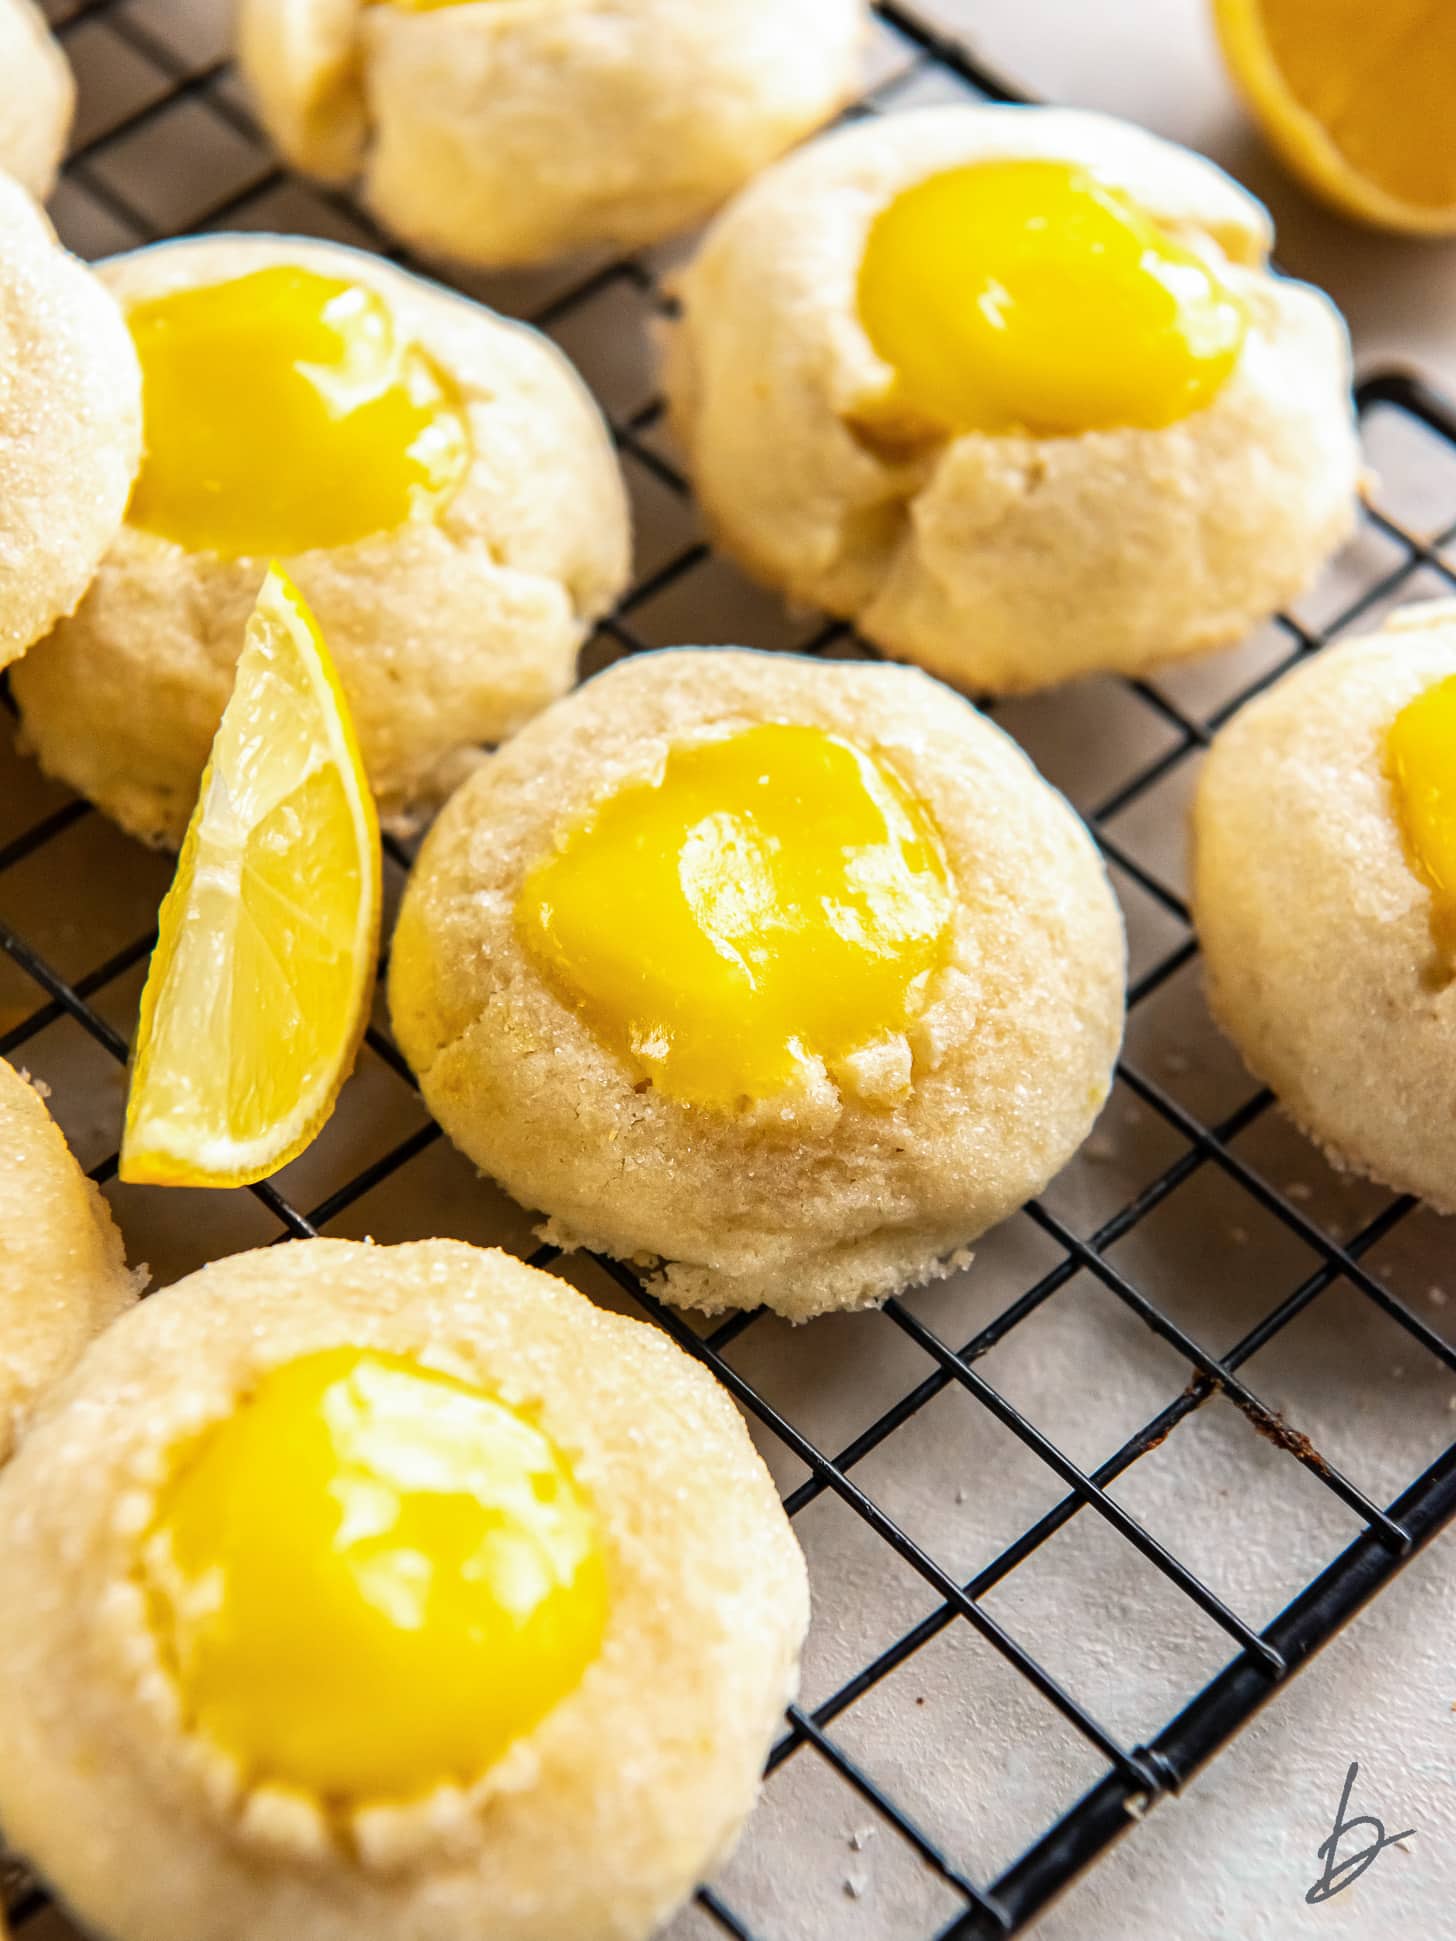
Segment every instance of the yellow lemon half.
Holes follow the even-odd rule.
[[[120,1178],[134,1183],[229,1187],[263,1178],[299,1154],[326,1120],[357,1052],[372,987],[380,912],[379,827],[346,701],[323,639],[298,591],[276,567],[269,572],[249,622],[232,695],[217,733],[171,888],[161,908],[159,938],[144,989],[120,1161]]]
[[[1456,233],[1456,145],[1451,136],[1451,99],[1456,80],[1456,10],[1448,0],[1214,0],[1214,16],[1231,76],[1275,149],[1301,181],[1343,213],[1384,229],[1431,235]]]

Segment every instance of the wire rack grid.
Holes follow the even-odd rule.
[[[793,1334],[766,1316],[741,1315],[710,1329],[664,1308],[618,1262],[561,1260],[440,1139],[379,1016],[332,1129],[278,1180],[206,1200],[119,1187],[114,1148],[127,1043],[167,865],[136,850],[8,750],[0,760],[0,1051],[48,1080],[57,1117],[161,1279],[258,1240],[365,1231],[395,1239],[438,1230],[505,1244],[664,1329],[730,1389],[771,1465],[810,1557],[818,1611],[804,1690],[771,1754],[765,1801],[741,1856],[671,1929],[675,1938],[959,1940],[1017,1932],[1156,1800],[1175,1791],[1456,1512],[1456,1358],[1429,1218],[1409,1200],[1333,1179],[1216,1043],[1198,1003],[1194,940],[1179,879],[1177,807],[1211,734],[1253,693],[1332,637],[1401,599],[1456,587],[1456,413],[1416,378],[1392,373],[1364,382],[1358,406],[1400,489],[1366,507],[1362,534],[1309,600],[1217,665],[996,710],[1088,818],[1125,907],[1133,950],[1129,1036],[1112,1108],[1077,1168],[994,1237],[962,1282]],[[271,159],[230,70],[222,9],[185,0],[52,0],[48,9],[81,81],[79,127],[53,212],[66,239],[90,256],[207,228],[252,227],[330,234],[401,258],[351,198],[295,183]],[[700,538],[653,390],[644,330],[672,252],[650,252],[571,274],[461,284],[547,329],[585,369],[610,414],[643,536],[637,581],[586,651],[585,667],[678,638],[737,638],[845,658],[873,653],[842,624],[785,615],[742,583]],[[1410,1434],[1377,1461],[1338,1434],[1290,1369],[1349,1328],[1386,1331],[1355,1374],[1392,1352]],[[862,113],[938,98],[1016,98],[920,7],[885,2]],[[1267,1582],[1230,1567],[1213,1526],[1259,1518]],[[22,1933],[49,1905],[40,1887],[11,1870],[9,1920]],[[1189,1456],[1177,1490],[1136,1487],[1176,1447]],[[1075,1649],[1094,1612],[1119,1634],[1093,1658]],[[1172,1633],[1200,1640],[1173,1664],[1153,1662]],[[1035,1577],[1081,1533],[1082,1562]],[[395,894],[410,856],[391,843],[386,864]],[[846,1416],[825,1403],[839,1377],[856,1400]],[[1097,1553],[1098,1597],[1076,1599]],[[950,1481],[937,1521],[924,1506]]]

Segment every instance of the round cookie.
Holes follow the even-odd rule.
[[[45,1390],[74,1364],[89,1341],[135,1300],[143,1276],[127,1271],[120,1236],[100,1192],[79,1168],[35,1088],[11,1066],[0,1059],[0,1464],[9,1457],[29,1412]]]
[[[880,647],[974,691],[1022,691],[1105,670],[1135,671],[1227,644],[1298,591],[1350,528],[1357,468],[1346,331],[1324,296],[1269,271],[1270,221],[1261,206],[1211,164],[1140,130],[1095,113],[989,106],[932,108],[866,121],[825,137],[766,173],[723,213],[680,280],[681,316],[668,335],[667,392],[700,498],[716,537],[755,575],[797,601],[849,618]],[[915,189],[960,169],[1011,163],[1061,164],[1117,197],[1130,222],[1182,257],[1173,275],[1210,281],[1247,328],[1227,376],[1201,408],[1152,426],[1120,418],[1056,435],[1019,428],[965,429],[898,412],[900,372],[875,349],[862,310],[862,265],[881,219]],[[1073,300],[1051,280],[1031,307],[1030,339],[1055,358],[1087,323],[1087,284]],[[943,273],[970,205],[921,233],[923,281]],[[1091,374],[1125,356],[1115,317]],[[948,306],[950,331],[979,310],[971,293]],[[1000,238],[1014,266],[1027,238]],[[941,380],[979,376],[963,362]]]
[[[1339,644],[1300,664],[1238,713],[1216,738],[1202,772],[1193,815],[1194,909],[1212,1011],[1249,1066],[1333,1163],[1423,1197],[1441,1211],[1456,1211],[1456,992],[1449,935],[1442,938],[1439,901],[1412,862],[1391,769],[1391,728],[1409,704],[1456,675],[1456,603],[1437,602],[1404,609],[1380,635]],[[1448,770],[1456,758],[1455,735],[1443,751]]]
[[[45,198],[54,185],[69,134],[75,103],[75,85],[68,62],[34,0],[0,0],[0,167],[37,198]]]
[[[743,650],[665,652],[619,664],[540,717],[456,794],[428,837],[408,885],[393,946],[389,991],[394,1029],[433,1113],[459,1146],[524,1204],[546,1210],[550,1239],[655,1264],[668,1299],[710,1310],[767,1304],[793,1319],[873,1302],[963,1264],[968,1242],[1037,1192],[1079,1146],[1106,1096],[1123,1023],[1124,940],[1117,906],[1086,829],[1005,734],[946,689],[909,669],[823,663]],[[665,774],[680,751],[725,747],[769,723],[838,738],[902,797],[893,815],[923,818],[941,855],[945,888],[940,942],[914,962],[916,1003],[900,1018],[872,1013],[831,1055],[809,1045],[795,1073],[715,1104],[680,1094],[640,1032],[640,1053],[623,1053],[541,969],[520,920],[534,871],[605,804]],[[600,886],[609,928],[619,903],[623,980],[680,960],[690,940],[623,902],[629,881]],[[789,1010],[828,1011],[863,970],[826,935],[810,939],[806,973],[818,988],[788,992]],[[811,836],[844,808],[810,791],[790,817],[779,860],[817,868]],[[699,868],[735,802],[710,798],[681,850],[681,872]],[[764,866],[726,836],[727,900],[752,896]],[[842,925],[860,924],[852,871],[825,892]],[[716,1056],[735,1069],[752,1012],[740,1034],[730,1014]],[[859,871],[876,870],[888,859],[872,848]],[[886,874],[886,902],[908,889]]]
[[[221,1260],[150,1300],[95,1349],[50,1406],[0,1485],[0,1719],[10,1753],[0,1774],[0,1809],[8,1836],[86,1922],[120,1941],[184,1934],[198,1941],[307,1934],[311,1941],[398,1941],[428,1933],[444,1941],[641,1941],[725,1854],[752,1805],[773,1729],[793,1691],[808,1605],[804,1564],[769,1478],[726,1394],[658,1331],[598,1310],[569,1287],[506,1256],[440,1240],[390,1248],[316,1240]],[[316,1494],[318,1411],[271,1457],[256,1428],[287,1386],[321,1366],[354,1370],[324,1389],[322,1410],[340,1470],[337,1548],[360,1559],[361,1585],[329,1604],[302,1653],[327,1653],[333,1632],[384,1615],[410,1653],[407,1619],[388,1616],[430,1558],[445,1590],[461,1581],[481,1614],[501,1550],[458,1548],[474,1488],[491,1491],[529,1443],[553,1449],[556,1473],[505,1504],[496,1532],[586,1519],[605,1556],[603,1621],[576,1683],[482,1773],[388,1800],[281,1784],[267,1762],[243,1778],[181,1702],[201,1679],[194,1656],[172,1657],[166,1603],[150,1603],[144,1586],[167,1582],[158,1543],[178,1546],[179,1502],[223,1455],[236,1485],[202,1535],[226,1558],[220,1596],[246,1607],[236,1548],[260,1462],[297,1465],[273,1507],[279,1553],[289,1569],[294,1519]],[[347,1718],[327,1662],[312,1699],[319,1716],[391,1754],[391,1706],[400,1740],[411,1740],[454,1687],[391,1691],[364,1679]],[[455,1462],[502,1405],[515,1422],[457,1477]],[[461,1663],[492,1679],[485,1613]],[[510,1581],[523,1600],[555,1561],[549,1546]],[[391,1553],[380,1497],[400,1507],[397,1541],[415,1552]],[[441,1400],[411,1415],[411,1387],[424,1379]],[[276,1705],[266,1672],[250,1684],[261,1713]],[[412,1508],[458,1486],[424,1522]],[[277,1598],[258,1618],[291,1629]],[[207,1627],[207,1603],[177,1621]],[[297,1676],[283,1650],[272,1679]]]
[[[320,623],[347,692],[384,823],[407,830],[445,798],[488,743],[502,738],[571,683],[578,647],[627,579],[631,538],[624,489],[605,423],[572,367],[544,337],[370,255],[325,242],[231,234],[186,240],[107,261],[100,275],[131,317],[157,315],[149,306],[213,290],[272,293],[269,276],[294,276],[304,292],[342,286],[345,325],[349,303],[380,305],[372,327],[397,333],[415,387],[423,373],[438,410],[436,450],[457,467],[449,486],[391,523],[358,529],[338,523],[352,477],[366,493],[375,474],[367,455],[311,500],[282,464],[282,487],[303,498],[280,529],[309,543],[259,546],[245,534],[222,548],[194,538],[188,527],[140,524],[139,505],[157,460],[149,455],[128,517],[80,610],[47,640],[14,683],[26,737],[44,768],[69,783],[145,842],[180,843],[242,644],[244,625],[271,555],[280,556]],[[214,395],[221,415],[231,408],[226,370],[212,365],[168,378],[168,409],[188,423]],[[152,493],[174,519],[204,518],[211,500],[172,486]],[[231,499],[229,536],[250,524],[246,493],[240,513]],[[267,319],[246,325],[266,343]],[[349,348],[372,356],[373,338]]]
[[[20,186],[0,174],[0,668],[16,660],[61,617],[74,611],[121,524],[141,451],[140,377],[134,349],[113,301],[90,271],[61,247],[43,212]]]
[[[294,166],[333,181],[362,174],[366,197],[383,222],[423,250],[484,266],[525,265],[594,243],[636,248],[694,224],[767,163],[834,114],[853,93],[868,15],[863,0],[492,0],[487,4],[420,7],[411,0],[244,0],[239,19],[239,55],[265,125]]]

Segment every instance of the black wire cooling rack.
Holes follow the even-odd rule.
[[[1249,1136],[1272,1120],[1270,1095],[1241,1083],[1218,1111],[1203,1110],[1176,1081],[1183,1053],[1141,1056],[1138,1021],[1191,972],[1196,950],[1183,897],[1138,839],[1221,723],[1287,666],[1407,592],[1456,589],[1456,413],[1415,376],[1373,376],[1358,392],[1362,421],[1416,437],[1452,469],[1451,523],[1432,530],[1417,517],[1371,502],[1336,603],[1315,620],[1282,615],[1266,629],[1257,669],[1205,706],[1172,681],[1104,684],[1152,733],[1125,770],[1080,801],[1123,899],[1154,919],[1129,992],[1131,1033],[1116,1096],[1159,1132],[1158,1162],[1085,1221],[1052,1192],[1017,1216],[1033,1259],[967,1339],[933,1324],[934,1309],[911,1296],[853,1324],[902,1338],[893,1354],[878,1334],[860,1353],[916,1371],[838,1446],[824,1447],[805,1408],[780,1396],[747,1346],[772,1321],[742,1314],[706,1333],[657,1303],[619,1263],[562,1266],[658,1325],[710,1367],[743,1407],[802,1530],[817,1505],[834,1502],[858,1529],[869,1570],[911,1585],[900,1620],[789,1712],[769,1764],[769,1797],[781,1773],[814,1761],[866,1824],[847,1843],[858,1852],[876,1828],[930,1887],[875,1930],[899,1941],[961,1941],[1016,1932],[1159,1797],[1174,1792],[1456,1512],[1456,1448],[1447,1425],[1395,1479],[1364,1489],[1245,1378],[1249,1363],[1324,1298],[1371,1306],[1444,1383],[1456,1372],[1456,1348],[1374,1258],[1417,1213],[1411,1199],[1365,1194],[1356,1220],[1328,1219],[1301,1182],[1275,1183]],[[350,198],[293,182],[271,160],[228,66],[223,8],[190,0],[52,0],[48,9],[82,82],[77,139],[53,208],[64,236],[93,256],[196,230],[238,226],[318,231],[399,255]],[[133,1206],[114,1180],[121,1072],[151,930],[118,938],[114,897],[98,915],[102,878],[133,873],[136,909],[153,911],[165,871],[116,837],[102,865],[77,863],[79,836],[106,830],[86,806],[35,780],[19,757],[0,754],[0,774],[36,811],[0,824],[0,944],[10,963],[0,1002],[0,1055],[51,1074],[53,1107],[134,1237]],[[651,253],[601,265],[565,284],[523,279],[487,293],[555,335],[587,370],[604,399],[635,495],[654,502],[654,538],[639,579],[587,651],[588,667],[670,639],[694,579],[700,612],[727,569],[696,536],[687,488],[664,442],[639,326],[658,302],[659,259]],[[1215,1655],[1134,1744],[992,1611],[993,1595],[1077,1520],[1094,1518],[1215,1630]],[[973,1632],[1032,1704],[1082,1743],[1084,1780],[1061,1802],[1016,1768],[1032,1801],[1025,1836],[985,1868],[965,1863],[978,1831],[935,1763],[907,1800],[903,1760],[887,1780],[872,1728],[852,1730],[857,1713],[945,1637]],[[1297,1556],[1317,1498],[1336,1499],[1346,1520],[1340,1538],[1281,1592],[1277,1614],[1257,1625],[1180,1552],[1206,1558],[1207,1500],[1163,1543],[1117,1492],[1139,1462],[1219,1398],[1309,1483],[1273,1525],[1276,1543]],[[1046,1431],[977,1365],[1042,1316],[1072,1283],[1095,1287],[1130,1327],[1159,1337],[1182,1386],[1086,1468],[1064,1453],[1080,1400],[1068,1391]],[[1045,1482],[1044,1504],[966,1576],[864,1480],[880,1454],[951,1391],[995,1420]],[[457,1198],[440,1204],[419,1170],[445,1148],[417,1105],[411,1130],[369,1155],[355,1143],[190,1215],[201,1250],[355,1229],[382,1190],[402,1181],[413,1231],[474,1231]],[[1132,1242],[1157,1232],[1163,1211],[1212,1178],[1243,1225],[1208,1230],[1205,1251],[1227,1250],[1248,1317],[1232,1344],[1216,1352]],[[1010,90],[908,4],[879,5],[873,87],[856,113],[931,97],[1014,99]],[[784,1928],[760,1888],[739,1906],[730,1872],[685,1916],[681,1932],[761,1941],[808,1941],[806,1927]],[[778,610],[761,602],[759,643],[848,657],[872,652],[841,625],[808,621],[788,640]],[[382,1024],[374,1027],[351,1088],[412,1083]],[[811,1923],[813,1936],[839,1935],[863,1886],[850,1872]],[[11,1874],[9,1920],[21,1932],[48,1904],[37,1886]],[[765,1809],[768,1840],[794,1845],[794,1816]],[[1133,1665],[1152,1634],[1131,1629],[1114,1650]],[[15,921],[21,878],[46,922]],[[828,1603],[865,1595],[864,1572]],[[388,845],[395,886],[409,856]],[[1056,751],[1035,750],[1056,781]]]

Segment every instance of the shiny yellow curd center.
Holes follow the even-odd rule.
[[[1236,364],[1248,328],[1244,307],[1203,259],[1159,229],[1128,197],[1078,166],[1054,160],[979,162],[932,176],[901,194],[873,221],[857,286],[861,322],[878,355],[894,370],[900,410],[950,430],[1060,435],[1111,427],[1164,427],[1210,404]]]
[[[130,522],[189,548],[230,557],[283,555],[345,545],[439,508],[462,477],[471,455],[464,413],[452,383],[425,352],[402,337],[386,301],[361,285],[292,266],[274,266],[223,282],[183,289],[134,305],[128,318],[143,372],[145,459],[130,503]]]
[[[607,1598],[603,1545],[595,1514],[563,1455],[531,1418],[472,1386],[394,1355],[343,1348],[312,1354],[271,1372],[242,1406],[189,1452],[163,1492],[142,1561],[159,1641],[177,1679],[189,1724],[234,1759],[251,1783],[279,1783],[342,1806],[419,1796],[446,1782],[471,1783],[576,1686],[602,1644]]]
[[[526,879],[515,913],[525,943],[565,1001],[577,1007],[593,1029],[671,1097],[721,1108],[794,1090],[814,1056],[833,1064],[907,1026],[923,1007],[930,974],[947,955],[952,909],[948,870],[929,813],[886,766],[840,737],[806,725],[775,723],[672,750],[655,781],[625,785],[564,834]]]
[[[1432,894],[1432,934],[1443,954],[1456,957],[1456,675],[1436,682],[1408,703],[1397,715],[1388,733],[1387,762],[1395,796],[1397,816],[1411,868]]]

